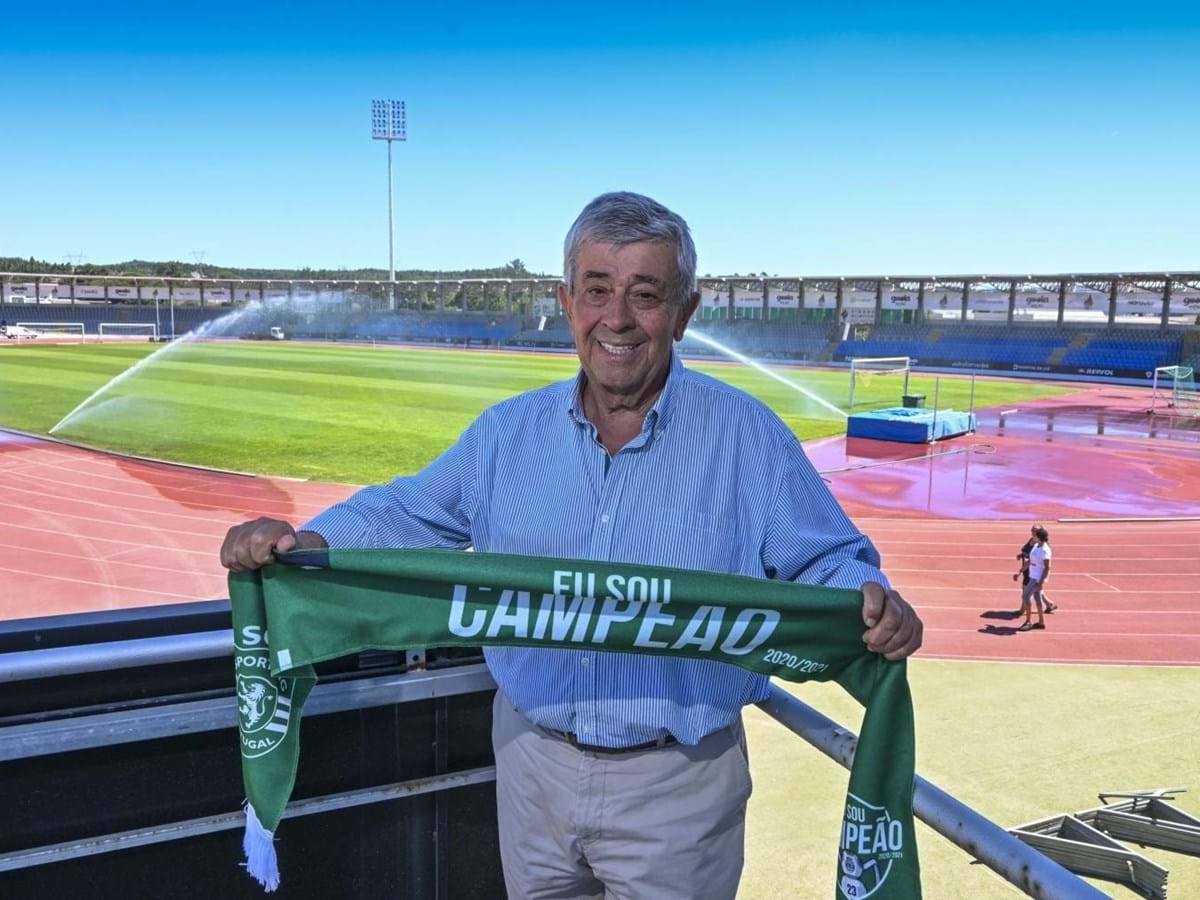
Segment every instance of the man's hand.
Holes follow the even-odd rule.
[[[275,562],[275,553],[299,549],[317,548],[326,546],[324,539],[314,532],[296,532],[289,522],[262,517],[231,528],[227,533],[220,552],[221,564],[232,571],[239,572],[257,569]]]
[[[914,609],[895,590],[886,590],[878,582],[867,582],[862,587],[864,597],[863,610],[863,622],[869,627],[862,637],[870,651],[884,655],[886,659],[894,661],[903,659],[914,653],[922,645],[923,625]]]

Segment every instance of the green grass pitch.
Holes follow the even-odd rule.
[[[917,726],[917,768],[922,776],[1005,828],[1095,806],[1097,791],[1189,786],[1177,805],[1194,816],[1200,814],[1195,779],[1200,750],[1200,668],[1022,664],[925,660],[918,658],[908,664]],[[837,834],[848,773],[755,708],[745,714],[754,791],[748,810],[746,868],[739,897],[745,900],[783,900],[832,896]],[[921,823],[917,825],[925,897],[931,900],[1000,900],[1024,895]],[[837,721],[858,731],[862,710],[841,688],[829,682],[782,686]],[[1130,845],[1170,871],[1170,897],[1200,897],[1200,858]],[[1094,879],[1092,885],[1114,898],[1136,898],[1131,890]]]
[[[572,376],[578,369],[573,355],[459,352],[381,347],[253,342],[179,343],[160,353],[137,373],[104,392],[58,431],[58,436],[96,446],[160,458],[236,470],[350,483],[376,482],[419,469],[450,444],[484,408],[514,394]],[[0,425],[43,434],[95,390],[154,351],[152,343],[21,346],[0,352]],[[845,422],[797,390],[738,364],[688,363],[759,396],[803,439],[844,433]],[[981,380],[976,383],[975,406],[1015,403],[1070,390],[1034,382]],[[846,403],[848,372],[791,368],[776,371],[839,407]],[[871,402],[856,409],[900,404],[901,379],[877,375],[857,392]],[[969,379],[941,378],[939,407],[968,408]],[[914,375],[909,390],[934,399],[934,378]]]

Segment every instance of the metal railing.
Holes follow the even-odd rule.
[[[915,780],[914,811],[916,817],[1004,879],[1032,897],[1048,900],[1086,900],[1107,896],[1052,860],[1028,846],[999,826],[918,775]],[[766,713],[847,769],[853,764],[858,736],[773,684],[770,696],[757,705]]]
[[[936,786],[917,775],[915,780],[914,813],[920,820],[1029,896],[1051,900],[1107,896]],[[231,631],[213,632],[0,654],[0,683],[233,655]],[[231,700],[203,700],[207,715],[193,708],[156,710],[171,719],[160,728],[147,728],[146,712],[116,714],[117,718],[139,717],[138,725],[124,721],[100,728],[103,716],[73,718],[64,723],[41,722],[8,730],[10,757],[14,759],[183,732],[235,727],[236,720]],[[308,713],[318,715],[357,706],[371,706],[484,689],[493,684],[482,665],[441,674],[415,673],[375,680],[380,689],[373,692],[355,684],[318,686]],[[757,705],[766,713],[847,769],[852,765],[858,736],[773,684],[769,698]],[[217,819],[175,824],[136,835],[120,835],[12,854],[8,865],[19,866],[177,838],[233,826],[223,817]],[[375,802],[392,796],[385,791],[357,802]],[[316,807],[295,810],[293,814],[322,811]],[[481,769],[478,778],[492,777]]]

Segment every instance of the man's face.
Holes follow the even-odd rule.
[[[603,243],[585,242],[580,245],[576,263],[573,295],[560,285],[560,299],[569,318],[579,357],[590,387],[609,397],[639,395],[661,387],[668,372],[673,341],[681,339],[700,296],[694,293],[682,306],[670,292],[676,273],[676,249],[671,243],[641,242],[617,247]]]

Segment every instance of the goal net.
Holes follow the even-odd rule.
[[[909,394],[909,381],[911,366],[911,358],[906,356],[883,358],[855,358],[850,361],[850,378],[848,407],[871,405],[899,405],[904,395]]]
[[[17,322],[17,326],[38,332],[41,336],[52,337],[70,337],[82,339],[85,335],[85,327],[83,323],[56,322]]]
[[[158,329],[156,323],[115,323],[105,322],[99,324],[98,329],[100,337],[135,338],[145,338],[152,341],[158,341]]]
[[[1168,366],[1156,368],[1153,373],[1151,413],[1167,415],[1200,415],[1200,402],[1193,368],[1188,366]]]

